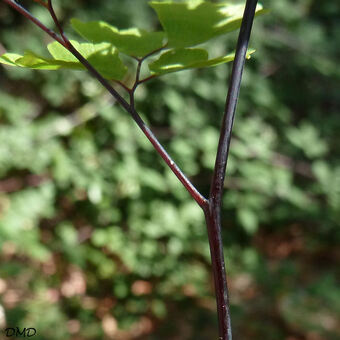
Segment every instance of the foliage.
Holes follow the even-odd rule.
[[[156,75],[193,68],[201,68],[213,66],[232,61],[234,57],[234,53],[208,60],[208,52],[204,49],[190,49],[185,47],[201,44],[221,34],[235,30],[240,26],[244,5],[218,4],[198,1],[194,4],[190,2],[180,4],[173,2],[150,2],[151,7],[155,9],[164,28],[164,32],[149,32],[136,28],[132,28],[125,30],[120,30],[103,21],[95,22],[83,22],[77,19],[71,19],[71,25],[77,32],[92,43],[80,43],[76,41],[71,41],[74,48],[98,70],[104,78],[121,81],[127,70],[120,58],[119,52],[134,58],[145,58],[151,54],[157,53],[165,49],[171,48],[162,54],[157,60],[149,64],[150,71]],[[37,69],[54,70],[62,68],[75,69],[84,69],[83,65],[64,47],[57,42],[53,42],[46,47],[54,59],[48,59],[29,50],[25,52],[23,56],[13,53],[6,53],[0,56],[0,63],[7,65]],[[262,6],[258,5],[257,13],[263,13]],[[247,55],[248,59],[252,52],[250,51]]]
[[[64,68],[69,69],[84,69],[84,67],[73,55],[57,42],[53,42],[48,45],[48,49],[53,58],[53,60],[36,55],[33,51],[26,51],[24,56],[12,53],[5,54],[0,57],[0,62],[13,66],[26,67],[34,69],[56,70]],[[121,80],[124,76],[126,72],[126,68],[119,58],[117,50],[108,43],[95,44],[79,43],[76,41],[71,41],[72,45],[105,77],[111,79]]]
[[[208,339],[215,337],[215,308],[210,277],[210,258],[203,216],[173,175],[167,170],[128,116],[106,97],[105,91],[85,73],[65,71],[41,72],[4,66],[0,71],[0,167],[1,209],[0,232],[1,261],[0,272],[0,304],[4,306],[8,325],[36,326],[39,331],[38,339],[129,339],[137,336],[147,339]],[[339,5],[328,2],[282,0],[263,4],[271,9],[271,14],[256,21],[251,45],[257,50],[256,57],[247,62],[227,174],[223,224],[235,333],[239,339],[338,339],[339,293],[335,283],[340,272],[336,266],[337,246],[339,242],[340,188],[338,97]],[[224,65],[215,68],[175,73],[149,83],[136,91],[137,107],[176,160],[202,191],[206,192],[215,156],[221,112],[223,108],[228,70]],[[98,19],[114,24],[109,28],[119,36],[130,32],[110,28],[137,26],[147,32],[157,32],[157,19],[144,0],[78,2],[60,1],[59,15],[66,19],[76,17],[87,23]],[[42,41],[46,37],[0,2],[0,40],[6,50],[21,53],[27,48],[43,55]],[[235,45],[234,35],[228,38],[223,35],[198,48],[208,48],[212,58],[228,55]],[[32,4],[31,10],[43,20],[47,20],[37,4]],[[123,80],[129,82],[133,75],[128,70]],[[122,62],[131,68],[129,62],[122,56]],[[176,48],[193,48],[187,44]]]

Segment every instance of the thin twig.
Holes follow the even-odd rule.
[[[155,74],[151,75],[141,80],[139,80],[138,85],[139,85],[152,79],[156,78],[157,76],[158,75]]]
[[[117,80],[114,80],[114,82],[121,86],[123,89],[129,93],[131,92],[131,89],[126,85],[122,82]]]
[[[139,84],[140,75],[142,64],[144,60],[143,58],[141,59],[137,59],[138,63],[137,62],[137,67],[136,72],[135,81],[132,88],[131,87],[130,96],[130,105],[133,111],[134,109],[135,111],[135,92]]]
[[[67,45],[71,43],[69,41],[67,38],[64,33],[62,26],[58,19],[56,15],[53,7],[52,2],[51,0],[48,0],[46,9],[47,8],[56,26],[57,27],[62,38]]]
[[[31,21],[40,28],[52,38],[57,41],[66,48],[64,41],[52,30],[48,28],[23,7],[14,1],[12,0],[1,0],[6,3],[24,16]]]
[[[166,42],[166,44],[159,48],[150,52],[141,58],[137,58],[135,59],[143,61],[145,60],[153,55],[154,55],[160,52],[165,49],[166,49],[168,44]]]
[[[166,48],[166,45],[163,46],[155,50],[150,52],[141,58],[133,57],[137,61],[137,65],[135,81],[131,90],[129,93],[130,95],[130,104],[133,109],[134,109],[135,105],[135,101],[134,96],[135,96],[135,92],[138,86],[143,83],[154,78],[155,76],[156,75],[152,75],[140,81],[140,77],[142,65],[145,60],[151,56],[161,51]]]
[[[47,3],[43,0],[32,0],[34,1],[46,8],[48,8],[48,7]]]

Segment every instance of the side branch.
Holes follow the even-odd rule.
[[[27,18],[44,31],[51,37],[65,47],[66,47],[64,41],[52,30],[48,28],[23,7],[14,1],[12,0],[1,0],[6,3]]]
[[[150,129],[144,122],[137,112],[133,110],[134,111],[130,112],[133,118],[137,124],[144,133],[156,150],[179,180],[194,199],[202,209],[206,209],[208,205],[208,200],[202,195],[185,175],[173,160],[167,152],[154,135]]]
[[[14,1],[10,0],[1,0],[3,1],[20,13],[39,27],[56,41],[57,41],[75,56],[79,61],[89,72],[92,76],[98,80],[117,101],[131,116],[162,158],[177,177],[189,193],[202,208],[206,208],[208,205],[208,201],[195,187],[180,169],[163,147],[149,128],[142,119],[134,107],[134,105],[130,105],[111,85],[80,53],[74,47],[65,35],[52,7],[51,0],[48,1],[47,9],[48,9],[56,25],[60,32],[62,39],[53,31],[48,28],[31,14],[31,13]],[[137,86],[140,82],[138,77],[137,82]]]

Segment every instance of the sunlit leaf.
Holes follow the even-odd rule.
[[[183,3],[178,3],[170,1],[161,2],[154,1],[149,4],[156,12],[163,27],[168,36],[168,46],[173,47],[188,47],[203,43],[210,39],[220,35],[238,29],[242,19],[244,9],[244,5],[240,4],[221,3],[217,3],[198,1],[191,1]],[[257,14],[263,13],[262,5],[257,5]]]
[[[108,43],[93,44],[89,43],[79,43],[75,41],[72,41],[72,45],[76,48],[78,52],[90,62],[104,77],[110,79],[121,80],[124,76],[127,70],[126,68],[120,59],[117,50]],[[48,49],[50,53],[55,59],[59,61],[63,61],[69,63],[77,63],[79,67],[83,68],[83,67],[72,54],[65,48],[61,45],[56,42],[54,42],[48,45]]]
[[[87,59],[88,58],[95,53],[104,51],[110,48],[110,45],[106,43],[99,44],[85,43],[79,43],[76,41],[71,41],[72,44],[83,57]],[[47,47],[49,52],[55,60],[59,60],[67,62],[78,62],[77,58],[63,46],[57,42],[51,42]]]
[[[211,59],[208,58],[208,53],[205,49],[191,48],[181,48],[170,50],[164,53],[155,61],[149,64],[149,68],[152,73],[157,74],[164,74],[189,69],[210,67],[225,63],[234,60],[235,54],[233,53],[224,56]],[[247,54],[247,58],[249,58],[251,53],[252,53],[256,50],[249,50]]]
[[[17,66],[16,65],[15,61],[21,57],[22,57],[21,55],[13,53],[6,53],[0,56],[0,63],[13,66]]]
[[[94,43],[110,42],[112,44],[121,52],[128,55],[138,57],[142,57],[162,47],[165,36],[165,32],[148,32],[144,30],[133,28],[125,30],[118,30],[116,27],[112,26],[105,22],[101,21],[83,22],[77,19],[72,19],[71,22],[72,27],[84,38]]]
[[[23,56],[16,54],[5,54],[0,57],[0,62],[6,64],[13,66],[16,66],[29,68],[36,69],[55,70],[61,68],[76,68],[80,69],[79,65],[76,65],[76,63],[71,64],[56,60],[52,59],[45,58],[41,56],[36,55],[33,51],[26,51]],[[10,62],[6,61],[10,60]]]
[[[67,62],[60,60],[50,59],[42,57],[37,55],[31,51],[26,51],[23,56],[16,60],[16,64],[20,66],[25,67],[36,69],[56,70],[57,69],[63,68],[78,69],[82,69],[82,65],[76,62]]]
[[[53,42],[47,46],[48,49],[53,58],[46,58],[38,55],[31,51],[26,51],[23,56],[16,54],[10,53],[0,56],[0,63],[10,65],[35,69],[54,70],[63,68],[81,70],[86,68],[64,47],[57,42]],[[118,56],[118,52],[110,43],[95,44],[85,43],[81,44],[75,41],[71,41],[73,45],[78,51],[84,57],[106,78],[111,79],[121,80],[124,76],[126,72],[126,68]]]

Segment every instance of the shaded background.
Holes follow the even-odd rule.
[[[36,327],[38,340],[133,339],[215,339],[217,326],[207,237],[202,214],[171,172],[167,169],[127,114],[114,104],[102,88],[85,73],[65,71],[34,71],[0,66],[0,327]],[[251,45],[258,50],[246,66],[232,143],[223,204],[223,233],[231,295],[232,320],[236,339],[340,340],[340,329],[337,317],[340,313],[339,269],[340,171],[339,111],[340,5],[337,1],[298,0],[262,1],[273,12],[256,20]],[[211,69],[183,72],[152,81],[137,91],[137,107],[174,158],[203,193],[207,193],[214,160],[230,64]],[[85,20],[105,20],[121,28],[135,27],[157,29],[157,19],[145,0],[115,0],[67,1],[56,1],[56,7],[70,37],[76,37],[68,23],[72,16]],[[0,50],[21,53],[27,48],[44,54],[50,38],[0,1]],[[212,54],[226,53],[234,49],[237,33],[211,42]],[[21,2],[51,28],[51,21],[43,9],[27,0]]]

